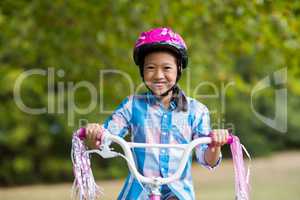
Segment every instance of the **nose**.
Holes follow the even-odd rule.
[[[164,74],[162,70],[158,69],[157,69],[154,74],[154,78],[156,79],[160,79],[164,77]]]

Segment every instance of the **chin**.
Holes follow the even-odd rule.
[[[158,91],[152,90],[155,95],[159,95],[163,94],[168,90],[160,90]]]
[[[165,92],[169,90],[169,88],[167,87],[158,88],[156,87],[150,87],[151,91],[156,95],[160,95],[165,93]]]

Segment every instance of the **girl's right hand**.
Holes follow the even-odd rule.
[[[100,147],[102,135],[104,131],[102,126],[96,123],[88,123],[86,127],[86,143],[90,148],[95,149]]]

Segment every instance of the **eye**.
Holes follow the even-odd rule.
[[[170,66],[164,66],[164,69],[167,70],[171,70],[173,68]]]
[[[148,70],[153,70],[154,68],[154,66],[153,65],[152,65],[145,66],[145,69]]]

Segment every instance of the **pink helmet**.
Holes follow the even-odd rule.
[[[169,28],[165,28],[163,27],[161,28],[154,28],[146,32],[142,32],[139,37],[135,44],[134,53],[133,57],[134,57],[135,64],[139,66],[143,63],[145,55],[149,52],[155,50],[166,49],[171,51],[175,53],[179,59],[182,69],[186,68],[188,62],[187,49],[186,45],[184,41],[180,35],[174,32]]]

